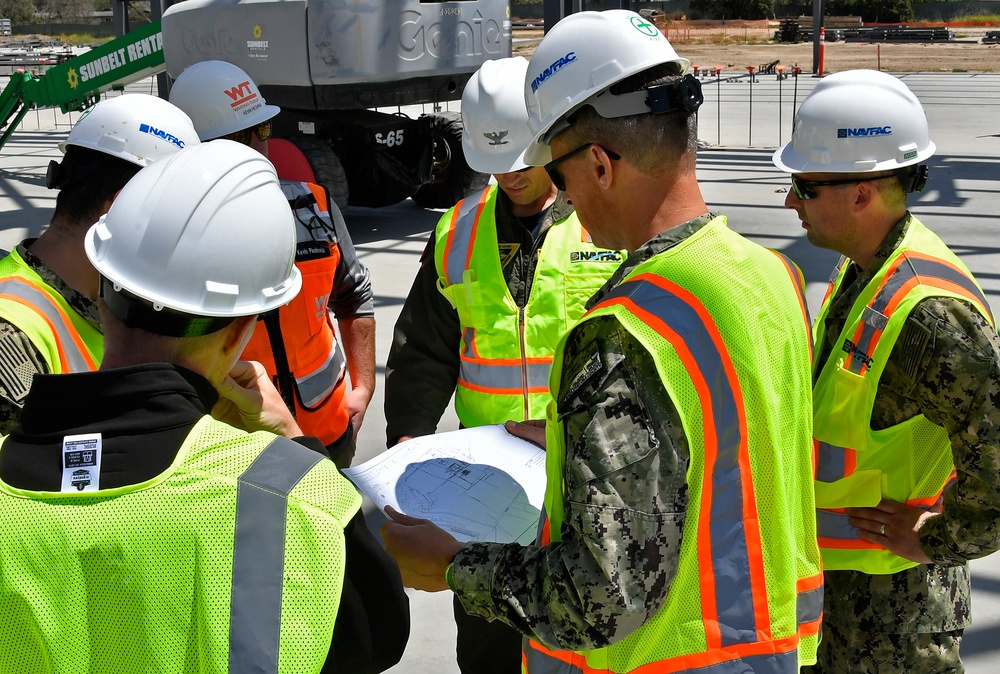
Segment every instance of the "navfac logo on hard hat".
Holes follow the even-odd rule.
[[[571,51],[558,59],[541,72],[531,83],[532,92],[536,92],[539,86],[546,80],[567,65],[575,61],[577,59],[575,52]]]
[[[172,144],[181,149],[185,148],[185,143],[174,135],[145,123],[140,123],[139,128],[140,132],[154,136]]]
[[[867,137],[883,136],[892,135],[891,126],[876,126],[872,127],[850,128],[839,128],[837,131],[837,138]]]

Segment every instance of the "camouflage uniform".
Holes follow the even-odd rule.
[[[949,298],[929,298],[916,305],[894,346],[877,391],[871,423],[875,430],[897,425],[920,414],[949,432],[958,481],[945,495],[942,515],[927,520],[919,532],[923,550],[936,564],[917,566],[892,575],[870,575],[857,571],[830,571],[825,574],[824,634],[817,666],[804,672],[864,672],[920,674],[932,672],[964,672],[959,656],[962,631],[971,621],[968,560],[987,555],[1000,547],[1000,383],[1000,341],[995,330],[966,302]],[[816,345],[816,355],[823,363],[839,345],[834,344],[856,299],[902,239],[911,218],[907,216],[886,236],[869,269],[863,271],[853,264],[825,319],[826,343]]]
[[[688,444],[677,412],[663,386],[650,353],[612,317],[598,317],[573,330],[565,347],[558,411],[565,424],[567,454],[565,469],[567,492],[561,542],[546,546],[529,546],[475,543],[463,546],[451,566],[450,584],[468,613],[501,620],[553,649],[582,650],[604,647],[638,628],[661,607],[676,573],[688,501],[687,471],[690,457]],[[639,263],[674,246],[705,225],[713,216],[707,215],[659,234],[633,253],[590,302],[591,307]]]
[[[29,387],[35,373],[49,373],[44,359],[28,338],[19,328],[0,318],[0,353],[8,365],[16,362],[16,367],[0,367],[0,435],[7,435],[20,419],[23,401],[27,394],[19,395],[11,392],[25,390]],[[53,289],[64,298],[70,307],[99,329],[100,322],[96,304],[72,288],[28,249],[36,239],[26,239],[17,246],[17,252],[28,266],[38,274]]]

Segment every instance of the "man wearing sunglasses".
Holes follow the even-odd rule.
[[[628,249],[628,258],[588,304],[589,310],[556,347],[550,381],[553,399],[544,426],[508,423],[509,431],[545,444],[547,480],[544,516],[536,546],[459,543],[429,523],[392,512],[382,534],[407,583],[428,590],[452,589],[467,612],[512,624],[524,635],[524,665],[528,672],[797,672],[801,663],[814,663],[822,600],[812,492],[810,337],[803,299],[790,262],[729,230],[724,216],[708,212],[695,175],[696,111],[702,100],[698,79],[685,75],[690,61],[678,56],[660,32],[635,12],[615,10],[572,14],[552,27],[533,55],[523,84],[535,137],[524,156],[528,164],[544,164],[555,183],[561,185],[597,246]]]
[[[820,82],[799,108],[791,141],[773,155],[774,165],[793,174],[785,205],[797,213],[810,243],[842,254],[815,324],[814,432],[818,448],[816,495],[819,539],[825,574],[824,630],[815,672],[931,673],[964,671],[958,649],[971,617],[968,561],[1000,548],[1000,364],[1000,347],[991,311],[978,283],[958,257],[906,209],[906,194],[922,189],[928,170],[923,163],[935,153],[922,105],[904,83],[885,73],[861,70],[834,74]]]
[[[585,303],[623,261],[621,252],[597,249],[542,167],[525,165],[522,153],[531,139],[522,87],[528,61],[522,57],[487,61],[468,82],[462,99],[463,147],[468,164],[475,170],[494,174],[497,184],[469,196],[443,215],[429,241],[419,270],[398,319],[387,365],[385,403],[388,445],[413,437],[434,433],[453,392],[460,424],[467,427],[540,418],[549,402],[548,375],[557,340],[583,314]],[[520,633],[505,624],[470,616],[456,600],[455,615],[458,628],[457,660],[464,674],[514,674],[521,669]]]
[[[284,180],[280,183],[295,214],[298,239],[296,263],[305,280],[302,292],[288,305],[262,316],[262,329],[257,330],[242,357],[263,363],[304,432],[323,440],[339,468],[349,466],[355,453],[356,439],[375,388],[374,306],[369,269],[359,261],[341,212],[322,187],[314,183]],[[267,141],[271,135],[271,120],[281,109],[267,104],[252,79],[240,68],[224,61],[204,61],[184,69],[170,90],[170,101],[189,114],[202,140],[226,138],[248,145],[268,157]],[[339,345],[332,319],[336,318],[343,343]],[[350,388],[344,372],[350,371]]]

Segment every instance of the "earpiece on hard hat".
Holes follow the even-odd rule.
[[[55,160],[50,160],[46,173],[46,187],[49,189],[61,189],[63,185],[65,178],[64,172],[60,163]]]
[[[702,104],[704,100],[700,81],[691,74],[687,74],[679,80],[671,83],[655,86],[648,89],[647,103],[653,114],[659,114],[681,110],[694,113]]]
[[[904,190],[908,193],[921,192],[927,181],[929,170],[927,164],[921,164],[903,168],[898,171],[897,175]]]

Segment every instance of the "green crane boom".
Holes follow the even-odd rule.
[[[0,149],[4,145],[30,109],[59,107],[62,112],[81,111],[95,104],[100,94],[111,89],[120,89],[128,84],[165,70],[160,21],[155,21],[51,68],[40,76],[25,72],[14,72],[0,95]]]

